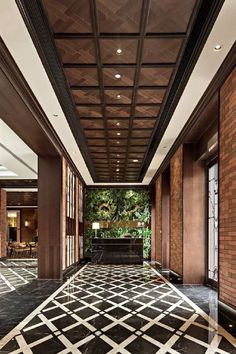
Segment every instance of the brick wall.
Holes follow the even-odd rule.
[[[7,198],[6,194],[7,194],[5,190],[1,189],[0,190],[0,258],[6,256],[6,245],[7,227],[7,215],[6,202]]]
[[[220,146],[219,153],[219,212],[220,218],[219,227],[219,237],[220,247],[219,256],[219,296],[222,301],[232,306],[236,307],[236,69],[234,69],[220,90],[220,127],[219,142]]]
[[[183,274],[183,182],[182,178],[183,172],[183,149],[181,145],[171,159],[170,164],[170,269],[180,274]]]
[[[156,182],[156,260],[161,263],[162,263],[162,236],[161,232],[162,226],[162,175],[160,175]]]

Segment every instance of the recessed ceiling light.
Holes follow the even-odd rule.
[[[138,162],[138,159],[134,159],[133,162]]]
[[[117,172],[119,172],[119,169],[116,169]]]
[[[121,142],[118,141],[115,143],[119,144]]]
[[[117,135],[120,136],[122,134],[119,132],[117,132]]]
[[[58,117],[58,114],[53,114],[54,117]]]
[[[75,151],[71,152],[74,154],[75,154]]]
[[[229,324],[229,327],[232,328],[234,326],[231,324]]]
[[[215,44],[214,51],[220,51],[222,49],[222,45],[218,44],[216,46]]]
[[[118,161],[117,159],[117,163],[120,163],[119,159]]]
[[[117,153],[117,157],[120,157],[119,153],[118,155]]]
[[[115,73],[115,78],[120,79],[121,77],[121,76],[118,72],[116,75]]]
[[[122,54],[122,49],[120,48],[119,47],[116,51],[117,54],[120,55]]]
[[[118,93],[116,97],[118,100],[121,99],[121,95],[119,94]]]
[[[118,126],[121,124],[118,122],[115,124]]]

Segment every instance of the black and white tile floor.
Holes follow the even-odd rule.
[[[0,295],[13,291],[20,287],[29,283],[34,279],[37,278],[37,260],[15,260],[13,261],[9,260],[6,261],[0,261]]]
[[[134,353],[150,354],[154,353],[169,354],[179,353],[198,354],[236,354],[236,340],[198,307],[153,269],[146,264],[142,266],[106,266],[89,264],[83,268],[64,284],[0,341],[0,353],[51,354],[57,353],[66,354],[77,353],[90,354],[120,353],[125,354]]]

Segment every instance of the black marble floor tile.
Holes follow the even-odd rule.
[[[126,347],[124,348],[126,349],[131,353],[140,354],[149,353],[147,354],[152,354],[156,353],[158,348],[154,345],[148,341],[141,337],[136,337],[138,338],[133,341]]]
[[[95,337],[87,343],[78,348],[84,354],[105,354],[109,352],[112,348],[113,347],[106,342],[100,337]]]
[[[155,324],[149,328],[145,333],[147,335],[152,338],[153,338],[158,341],[164,344],[166,342],[172,337],[173,333],[173,332]]]
[[[205,354],[206,350],[207,349],[203,346],[188,339],[184,337],[180,337],[178,340],[172,347],[175,350],[179,353],[188,354],[192,353],[201,354]]]
[[[126,328],[118,324],[107,331],[106,330],[105,335],[109,337],[113,341],[118,344],[119,344],[124,341],[133,334],[132,333],[132,332]]]

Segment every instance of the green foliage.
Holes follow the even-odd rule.
[[[110,222],[127,221],[139,221],[148,224],[150,223],[150,195],[148,190],[136,190],[114,189],[97,189],[87,191],[86,200],[86,207],[85,214],[86,224],[96,221],[106,221]],[[130,233],[134,237],[143,237],[144,241],[144,258],[149,258],[150,252],[150,240],[151,232],[150,228],[139,228],[117,227],[113,227],[109,229],[102,229],[98,230],[98,236],[104,238],[112,238],[121,237],[126,233]],[[91,253],[91,239],[94,235],[94,230],[88,227],[85,233],[85,254],[88,255]]]

